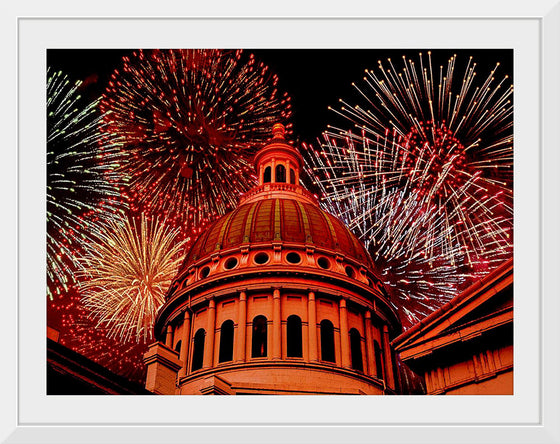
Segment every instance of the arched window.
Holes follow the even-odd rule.
[[[194,338],[193,354],[192,359],[191,372],[202,368],[203,364],[204,353],[205,339],[205,330],[201,328],[195,333]]]
[[[267,183],[271,182],[271,166],[267,166],[264,171],[263,179],[263,183]]]
[[[323,320],[320,324],[321,348],[321,360],[331,362],[336,362],[335,358],[334,341],[334,328],[332,323],[328,320]]]
[[[231,320],[227,320],[222,323],[221,327],[219,355],[219,362],[225,362],[234,360],[233,359],[234,329],[234,322]]]
[[[302,357],[302,323],[300,318],[296,315],[290,315],[287,320],[287,357]]]
[[[276,166],[276,173],[275,182],[280,183],[285,183],[286,181],[286,169],[284,165],[280,164]]]
[[[175,347],[175,351],[179,353],[180,353],[182,342],[180,339],[176,344]]]
[[[363,371],[363,365],[361,343],[361,336],[357,329],[353,328],[349,331],[350,335],[350,339],[351,359],[351,367],[356,370]]]
[[[383,360],[382,352],[381,348],[377,340],[374,340],[374,350],[376,365],[376,374],[377,378],[382,379],[383,379],[383,363],[382,358]]]
[[[294,169],[290,168],[290,184],[295,184],[296,180],[296,177]]]
[[[253,319],[252,326],[252,357],[267,357],[267,318],[261,315],[259,315]]]

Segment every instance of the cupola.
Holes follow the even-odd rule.
[[[304,160],[298,150],[287,142],[285,137],[286,129],[282,124],[277,123],[273,127],[272,138],[267,145],[257,152],[254,162],[256,171],[258,175],[258,185],[241,197],[239,204],[250,203],[258,200],[276,198],[293,199],[302,202],[317,204],[316,197],[300,185],[300,176]]]
[[[297,150],[286,142],[285,137],[285,127],[278,123],[273,126],[273,137],[269,144],[262,148],[255,157],[255,168],[258,173],[259,181],[259,185],[270,183],[286,183],[294,185],[299,185],[299,177],[303,161],[301,156]]]

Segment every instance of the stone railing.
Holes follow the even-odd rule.
[[[286,196],[300,196],[317,204],[317,197],[300,185],[285,183],[266,183],[264,184],[253,188],[240,197],[239,204],[241,204],[262,193],[286,193]]]

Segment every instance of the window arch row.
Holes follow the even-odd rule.
[[[297,175],[295,170],[293,167],[289,166],[283,162],[277,162],[274,167],[274,171],[272,164],[265,164],[263,171],[263,183],[285,183],[296,184],[298,181]]]
[[[303,358],[304,345],[302,317],[292,313],[286,319],[286,329],[282,331],[285,336],[282,340],[286,348],[284,356],[290,358]],[[260,358],[268,356],[269,341],[268,332],[268,318],[261,314],[254,317],[247,333],[251,333],[251,338],[247,337],[251,348],[251,358]],[[332,321],[325,318],[318,323],[319,331],[318,357],[321,361],[336,364],[337,348],[335,337],[335,328]],[[221,322],[219,329],[218,344],[216,342],[218,363],[232,362],[234,358],[235,343],[236,339],[235,324],[231,318]],[[363,372],[365,367],[364,357],[365,339],[357,328],[352,327],[348,331],[350,365],[352,369]],[[190,370],[195,371],[201,369],[204,365],[206,339],[207,331],[203,328],[198,328],[192,338]],[[377,339],[372,338],[372,351],[371,362],[368,366],[368,372],[383,380],[385,371],[384,351]],[[179,353],[182,345],[179,340],[175,345],[175,350]],[[239,329],[238,333],[245,334],[245,329]]]

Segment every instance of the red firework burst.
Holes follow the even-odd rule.
[[[253,155],[264,142],[273,123],[287,121],[291,114],[289,98],[277,90],[277,77],[271,74],[266,66],[240,51],[204,50],[140,50],[124,58],[122,68],[114,72],[100,105],[107,116],[108,131],[118,136],[120,172],[129,178],[132,210],[164,215],[174,226],[180,227],[189,235],[193,227],[201,228],[210,221],[234,207],[239,195],[251,188],[255,183],[252,162]]]

